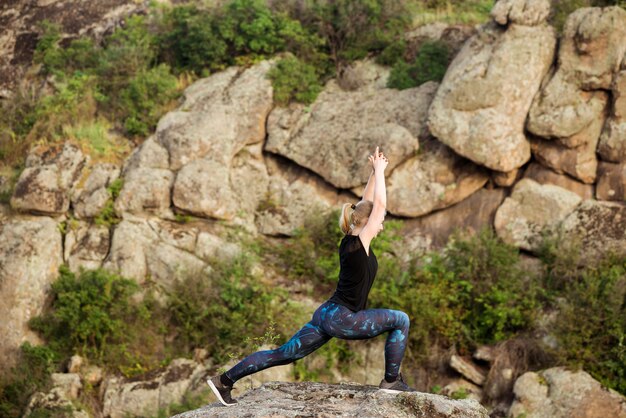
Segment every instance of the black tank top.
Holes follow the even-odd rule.
[[[335,292],[329,301],[337,303],[347,307],[353,311],[357,311],[366,309],[367,299],[375,277],[377,272],[378,265],[376,257],[370,245],[368,256],[359,236],[355,235],[346,235],[342,240],[339,247],[340,269],[338,284]]]

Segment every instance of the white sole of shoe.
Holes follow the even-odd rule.
[[[220,402],[225,406],[232,406],[237,404],[233,403],[229,404],[230,403],[225,402],[216,386],[213,383],[210,379],[207,379],[206,381]]]
[[[403,391],[388,389],[379,389],[379,391],[383,391],[382,392],[394,394],[400,393]]]

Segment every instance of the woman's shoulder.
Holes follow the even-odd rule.
[[[347,234],[343,238],[339,249],[347,252],[351,252],[356,251],[362,248],[362,243],[359,236],[355,235]]]

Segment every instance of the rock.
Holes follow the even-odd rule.
[[[141,168],[164,169],[169,169],[169,154],[166,148],[155,140],[154,136],[152,136],[147,139],[138,147],[134,149],[124,163],[123,171],[124,175],[128,172]]]
[[[265,122],[273,104],[273,92],[270,80],[265,76],[274,64],[270,61],[264,61],[248,69],[234,67],[197,81],[185,90],[183,104],[175,111],[168,113],[159,121],[155,135],[158,142],[169,151],[169,169],[176,171],[195,160],[204,159],[214,160],[225,165],[247,145],[262,142],[266,135]]]
[[[386,88],[387,82],[390,72],[389,68],[378,64],[372,59],[366,59],[353,62],[342,70],[337,80],[338,85],[343,89],[349,91],[359,90],[364,88],[372,90],[378,90]]]
[[[214,234],[203,232],[199,232],[197,236],[196,245],[194,252],[198,257],[204,260],[228,260],[237,257],[242,251],[240,247],[237,243],[227,241]]]
[[[559,173],[566,173],[580,180],[584,183],[589,184],[594,183],[596,179],[598,160],[597,162],[596,150],[600,134],[604,121],[604,116],[601,114],[595,117],[588,126],[578,133],[567,139],[584,138],[582,143],[575,147],[571,148],[563,144],[564,140],[554,141],[548,141],[537,138],[533,138],[531,142],[531,146],[533,154],[540,163],[550,168]],[[604,97],[603,102],[606,102],[606,95],[603,93],[598,94]]]
[[[71,271],[76,273],[80,271],[80,268],[91,269],[96,269],[101,267],[104,260],[109,252],[110,234],[108,227],[99,225],[91,225],[85,222],[79,221],[69,221],[67,233],[65,237],[64,254],[64,260],[68,264]]]
[[[515,398],[508,413],[508,417],[547,418],[557,417],[580,418],[605,418],[609,417],[622,418],[626,417],[626,399],[617,392],[603,387],[587,373],[583,371],[574,372],[561,367],[557,367],[537,372],[527,372],[516,380],[514,387]]]
[[[561,146],[556,145],[548,146],[540,142],[538,146],[533,148],[533,153],[545,164],[558,171],[563,171],[588,183],[595,181],[596,157],[596,146],[606,118],[608,97],[605,91],[611,89],[626,51],[626,12],[617,6],[605,8],[582,8],[577,10],[568,17],[558,55],[558,67],[552,76],[547,78],[541,91],[535,98],[529,113],[527,127],[530,132],[546,139],[557,138]],[[566,151],[562,146],[572,148]]]
[[[568,215],[573,212],[582,200],[579,195],[554,185],[541,185],[530,179],[524,179],[517,183],[511,196],[507,198],[497,211],[494,222],[494,226],[497,234],[504,242],[526,250],[533,251],[537,250],[541,247],[545,230],[554,227]]]
[[[598,148],[598,152],[601,158],[607,161],[618,163],[621,162],[626,162],[626,56],[622,63],[622,69],[615,77],[611,86],[612,100],[612,105],[610,108],[610,114],[600,138]]]
[[[410,158],[398,166],[389,177],[387,187],[388,211],[396,215],[414,217],[421,216],[437,210],[451,206],[463,200],[482,187],[487,182],[489,177],[485,170],[461,158],[446,146],[433,138],[422,142],[418,155]]]
[[[232,220],[236,217],[246,217],[247,221],[252,222],[253,214],[259,203],[266,197],[269,181],[267,171],[263,161],[261,144],[248,146],[233,158],[229,166],[225,166],[220,162],[208,158],[196,160],[186,165],[178,172],[174,186],[173,195],[173,202],[176,207],[195,215],[227,220]]]
[[[225,417],[256,417],[277,416],[286,417],[307,416],[330,417],[335,416],[364,418],[387,416],[391,417],[468,418],[488,417],[487,411],[476,400],[451,400],[442,396],[415,392],[411,393],[390,394],[379,391],[377,387],[352,384],[330,384],[306,382],[298,383],[287,383],[271,382],[247,393],[238,399],[238,404],[227,409],[216,403],[175,416],[179,418]]]
[[[533,26],[540,25],[545,22],[550,12],[551,5],[549,0],[498,0],[491,11],[491,15],[495,22],[501,25],[515,24],[529,26]]]
[[[405,33],[404,37],[407,44],[407,53],[405,57],[408,62],[412,62],[415,58],[422,45],[426,42],[440,42],[448,47],[450,53],[450,57],[454,57],[462,47],[466,40],[476,33],[475,27],[471,25],[465,25],[459,24],[451,25],[441,22],[432,22],[420,26],[415,29]]]
[[[41,35],[41,24],[44,19],[61,25],[61,38],[66,42],[80,35],[89,35],[99,41],[105,33],[109,33],[122,22],[124,18],[134,13],[147,11],[147,5],[143,3],[129,0],[108,0],[96,3],[86,3],[81,0],[41,0],[37,1],[25,0],[13,0],[0,3],[0,25],[3,29],[0,39],[0,92],[6,91],[5,95],[10,97],[10,92],[18,86],[19,80],[23,80],[30,64],[38,41]]]
[[[78,373],[84,363],[84,358],[78,355],[73,355],[70,359],[68,366],[68,372],[71,373]]]
[[[534,95],[538,91],[542,79],[551,65],[556,41],[554,30],[543,21],[535,26],[528,26],[512,23],[506,28],[499,27],[495,22],[483,26],[476,35],[469,39],[450,65],[429,110],[428,125],[434,136],[458,153],[476,163],[497,171],[508,172],[522,166],[530,157],[530,146],[524,132],[524,123]],[[522,19],[522,14],[517,14],[525,0],[499,2],[494,8],[497,15],[505,14],[513,19]],[[535,4],[542,5],[547,1],[542,1]]]
[[[117,272],[124,277],[133,278],[142,284],[148,274],[157,283],[166,289],[170,287],[174,280],[188,274],[196,274],[206,268],[206,263],[195,254],[195,242],[199,232],[194,226],[178,225],[155,219],[129,218],[120,222],[114,230],[111,245],[110,253],[103,267]]]
[[[405,220],[405,227],[401,234],[404,238],[399,246],[398,256],[402,258],[413,257],[434,249],[443,247],[447,242],[450,236],[457,230],[473,232],[477,232],[486,227],[491,227],[496,211],[506,196],[504,189],[497,189],[491,190],[481,189],[463,201],[449,208],[415,219]]]
[[[485,361],[490,363],[494,361],[495,357],[495,351],[493,347],[491,346],[480,346],[474,351],[473,356],[474,359]]]
[[[92,387],[96,386],[100,384],[103,378],[103,371],[101,368],[94,365],[88,365],[81,370],[80,375],[84,382]]]
[[[173,218],[170,208],[171,204],[171,189],[174,182],[174,174],[169,170],[165,169],[143,168],[138,168],[129,172],[125,173],[123,186],[115,202],[114,206],[117,213],[129,212],[135,214],[154,214],[161,217],[168,218]]]
[[[28,405],[23,416],[27,417],[36,415],[43,416],[61,416],[69,418],[89,418],[90,416],[86,411],[79,409],[73,404],[71,400],[66,398],[65,394],[61,388],[56,387],[52,389],[47,393],[37,392],[30,398]]]
[[[485,374],[482,370],[472,363],[468,361],[457,355],[453,354],[450,359],[450,367],[457,371],[467,379],[476,384],[480,386],[484,384],[485,378]]]
[[[338,193],[336,189],[329,185],[321,179],[295,164],[291,163],[287,160],[281,161],[276,157],[269,155],[265,160],[269,175],[269,185],[267,194],[257,208],[255,221],[260,233],[267,235],[274,235],[293,236],[296,229],[303,227],[305,222],[309,217],[328,212],[333,208],[338,208],[343,201],[350,202],[355,200],[353,196]]]
[[[532,162],[525,171],[523,176],[536,182],[543,185],[548,184],[555,185],[575,193],[584,199],[591,199],[594,195],[594,189],[593,185],[585,184],[573,178],[563,174],[559,174],[552,170],[536,162]]]
[[[72,195],[71,200],[74,213],[78,219],[93,218],[97,216],[101,213],[111,196],[107,188],[120,176],[120,169],[116,165],[108,163],[101,163],[89,168],[90,172],[84,183],[76,185],[72,190]]]
[[[464,379],[455,379],[442,388],[440,394],[449,397],[453,399],[459,398],[464,399],[472,399],[478,402],[480,402],[482,398],[482,389],[478,386]]]
[[[302,105],[292,105],[288,108],[275,108],[268,118],[268,139],[265,146],[265,150],[281,155],[318,174],[335,187],[347,189],[365,184],[368,175],[367,158],[378,144],[389,159],[388,172],[392,172],[394,168],[413,155],[419,146],[418,139],[427,136],[425,121],[428,106],[437,87],[437,83],[429,82],[419,87],[405,90],[382,89],[375,92],[360,91],[348,92],[325,89],[310,108]]]
[[[51,373],[51,379],[53,387],[60,389],[63,394],[65,398],[72,400],[78,399],[79,393],[82,389],[82,384],[79,375],[75,373]]]
[[[62,263],[62,237],[55,221],[47,217],[37,217],[35,218],[11,219],[0,226],[0,317],[4,319],[0,323],[0,364],[7,368],[14,363],[18,348],[25,340],[35,343],[40,340],[27,326],[29,319],[42,313],[51,283],[57,278],[59,268]]]
[[[562,240],[572,243],[579,243],[584,250],[581,254],[581,263],[597,260],[610,253],[614,253],[619,256],[626,255],[626,205],[612,202],[601,202],[587,199],[563,220],[556,233]]]
[[[138,381],[131,381],[116,377],[106,379],[103,385],[103,415],[110,418],[123,418],[127,416],[154,416],[162,409],[169,407],[173,403],[181,403],[186,392],[192,388],[193,382],[206,374],[205,368],[189,359],[176,359],[164,370],[154,374],[148,380]]]
[[[12,208],[19,211],[46,214],[63,214],[69,209],[70,201],[70,189],[78,179],[86,161],[85,157],[79,149],[67,141],[63,146],[40,147],[31,151],[26,161],[26,167],[20,176],[11,199]]]
[[[509,187],[513,185],[517,180],[519,176],[520,170],[515,168],[514,170],[507,172],[502,172],[494,171],[490,174],[493,181],[497,186],[504,187]]]
[[[617,201],[622,202],[626,201],[626,163],[616,164],[600,162],[598,173],[598,180],[596,188],[596,197],[598,200],[613,201]]]

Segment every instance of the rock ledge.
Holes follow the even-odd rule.
[[[354,383],[329,384],[307,382],[297,383],[269,382],[253,390],[249,391],[239,398],[237,406],[225,407],[218,403],[211,404],[196,410],[177,415],[176,418],[235,417],[355,417],[363,418],[372,417],[483,418],[488,418],[488,411],[475,400],[453,400],[443,396],[418,392],[394,394],[385,393],[372,386],[365,386]]]

